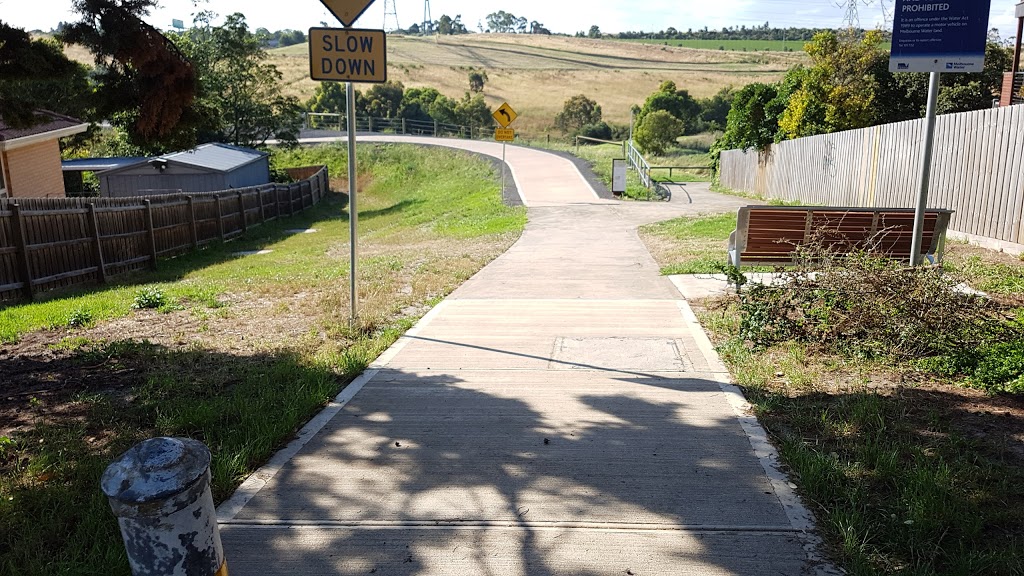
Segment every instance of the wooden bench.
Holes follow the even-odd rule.
[[[830,250],[843,254],[866,249],[897,259],[910,259],[915,215],[914,209],[882,208],[857,208],[810,206],[747,206],[739,209],[737,228],[729,239],[729,263],[736,267],[743,265],[784,266],[796,264],[796,249],[816,240]],[[926,210],[923,243],[923,256],[931,262],[941,261],[947,230],[953,210]]]

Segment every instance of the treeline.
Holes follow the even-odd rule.
[[[726,27],[719,30],[706,27],[695,30],[691,28],[684,31],[671,27],[658,32],[647,32],[637,31],[623,32],[616,35],[620,39],[686,40],[745,40],[768,41],[811,41],[818,33],[835,31],[830,29],[810,28],[772,28],[766,21],[763,26],[748,27],[744,25],[737,27]],[[856,35],[862,37],[867,31],[860,29],[854,31]],[[882,41],[891,39],[891,34],[887,32],[882,37]]]
[[[255,36],[263,46],[272,48],[283,47],[305,43],[307,40],[306,34],[300,30],[294,30],[288,29],[271,32],[266,28],[261,27],[256,29]]]
[[[481,93],[472,94],[468,92],[460,99],[447,97],[434,88],[405,88],[401,82],[389,81],[387,83],[375,85],[365,92],[356,90],[355,106],[357,117],[401,119],[476,127],[488,127],[494,125],[490,109]],[[346,107],[346,96],[343,83],[323,82],[317,87],[314,96],[304,105],[309,112],[344,114]]]
[[[889,72],[889,52],[882,48],[882,34],[872,31],[860,38],[846,33],[824,32],[815,36],[805,47],[811,61],[810,66],[795,66],[777,83],[755,83],[746,86],[736,94],[727,118],[726,130],[715,146],[716,151],[731,149],[767,149],[771,144],[791,139],[855,129],[921,118],[925,111],[929,83],[927,74]],[[989,41],[984,70],[978,74],[943,74],[938,98],[939,114],[962,112],[991,108],[1001,89],[1003,76],[1012,64],[1012,52],[1005,46]]]

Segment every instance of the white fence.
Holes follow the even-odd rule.
[[[924,119],[863,129],[798,139],[775,144],[767,153],[737,150],[725,151],[721,156],[720,179],[723,186],[768,197],[819,205],[866,207],[915,207],[920,166],[921,143]],[[950,227],[957,232],[1018,244],[1024,243],[1022,216],[1024,212],[1024,105],[940,116],[937,125],[929,207],[955,210]]]

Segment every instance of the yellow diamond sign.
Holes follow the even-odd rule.
[[[375,0],[321,0],[321,2],[344,26],[349,27],[360,17],[373,2]]]
[[[517,117],[517,113],[512,109],[510,105],[506,102],[494,112],[492,115],[495,119],[503,128],[507,128]]]

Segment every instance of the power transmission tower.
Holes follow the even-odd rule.
[[[848,28],[855,29],[859,27],[859,14],[858,7],[860,0],[846,0],[836,5],[841,8],[845,7],[846,11],[844,18],[844,22]]]
[[[423,21],[421,25],[421,30],[422,34],[427,35],[433,26],[433,22],[431,14],[430,5],[430,0],[425,0]]]
[[[394,27],[390,30],[401,30],[401,27],[399,23],[397,12],[396,0],[385,0],[384,11],[384,29],[388,31],[388,25],[389,17],[391,17],[394,23]]]

